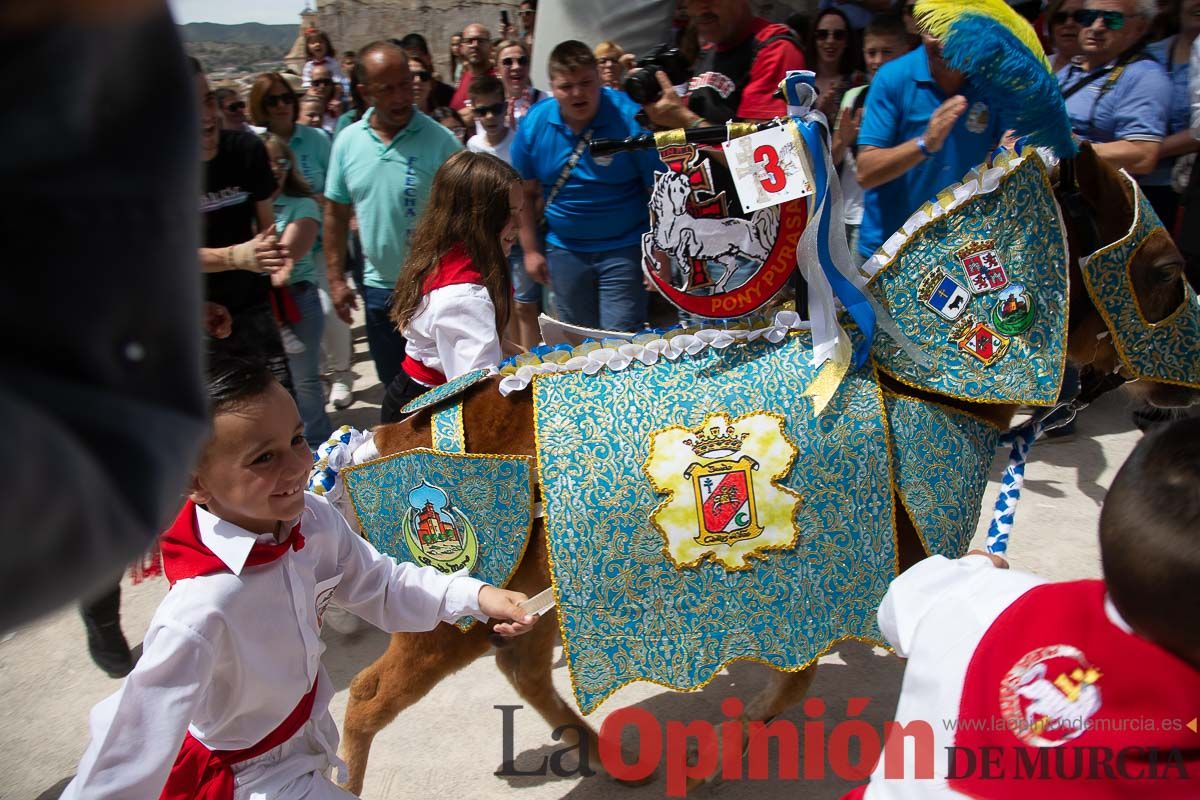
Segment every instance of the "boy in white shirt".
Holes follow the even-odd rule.
[[[322,498],[303,492],[312,461],[294,400],[264,367],[256,363],[226,359],[209,370],[214,432],[193,474],[188,503],[162,539],[163,568],[172,586],[148,627],[141,659],[119,691],[93,708],[90,723],[92,740],[63,798],[341,798],[352,797],[329,780],[332,766],[344,780],[344,765],[336,754],[339,735],[327,707],[335,689],[320,661],[322,615],[330,600],[387,631],[419,631],[466,616],[504,618],[494,629],[504,637],[525,633],[537,621],[518,607],[525,595],[383,557]]]
[[[468,94],[478,127],[478,132],[468,140],[467,147],[470,151],[486,153],[496,156],[506,163],[511,163],[509,151],[514,132],[506,126],[505,117],[508,108],[503,85],[499,78],[493,75],[474,78],[468,88]]]
[[[1200,782],[1198,735],[1186,725],[1200,707],[1200,476],[1200,419],[1183,419],[1143,437],[1115,477],[1101,511],[1099,533],[1104,579],[1049,583],[1033,575],[1009,570],[1003,558],[974,551],[958,561],[935,556],[919,562],[893,581],[877,613],[881,632],[907,662],[893,726],[868,784],[846,794],[843,800],[916,800],[920,798],[1010,798],[1195,800]]]

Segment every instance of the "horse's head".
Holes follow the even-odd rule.
[[[677,215],[684,212],[687,199],[691,191],[691,185],[686,175],[678,172],[672,172],[665,186],[665,194],[672,208]]]
[[[1086,143],[1076,158],[1061,165],[1058,194],[1068,232],[1070,255],[1070,294],[1068,356],[1103,373],[1118,371],[1124,377],[1136,380],[1129,389],[1157,407],[1178,407],[1200,402],[1200,339],[1200,307],[1184,276],[1182,255],[1129,178],[1101,160]]]

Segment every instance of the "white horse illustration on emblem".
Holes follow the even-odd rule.
[[[748,220],[736,217],[710,218],[692,216],[686,208],[691,189],[687,175],[670,171],[657,174],[649,204],[654,222],[651,231],[643,235],[643,259],[648,268],[656,268],[655,249],[671,255],[684,270],[684,290],[692,286],[692,265],[695,260],[718,263],[723,267],[722,276],[716,281],[714,292],[723,291],[740,258],[761,263],[767,259],[774,245],[779,225],[779,207],[775,206],[757,210]]]

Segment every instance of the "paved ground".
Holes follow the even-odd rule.
[[[648,786],[628,790],[603,777],[496,776],[502,761],[502,715],[493,706],[522,703],[487,655],[437,686],[423,701],[403,714],[375,740],[364,792],[366,798],[430,797],[477,798],[520,796],[523,800],[663,797],[666,789],[662,773]],[[73,609],[67,609],[3,637],[0,649],[0,798],[56,798],[72,775],[88,739],[88,709],[120,685],[94,668],[86,651],[82,624]],[[1100,573],[1095,531],[1101,499],[1115,472],[1140,436],[1130,423],[1126,399],[1110,396],[1088,411],[1073,442],[1040,444],[1034,448],[1009,556],[1014,566],[1055,579],[1094,577]],[[895,706],[904,662],[882,651],[854,643],[826,656],[812,692],[827,703],[831,728],[842,717],[849,696],[872,698],[863,718],[876,723],[888,719]],[[731,667],[699,693],[676,694],[645,683],[626,687],[608,700],[590,719],[598,727],[614,709],[636,704],[663,720],[724,720],[719,703],[731,694],[748,700],[764,682],[764,669],[744,664]],[[326,627],[326,664],[339,689],[331,710],[340,725],[350,679],[385,649],[387,635],[370,629],[345,637]],[[839,798],[848,785],[834,778],[801,786],[786,782],[727,782],[705,792],[726,800],[804,797],[820,800]],[[524,708],[513,713],[513,749],[518,770],[533,771],[557,746],[537,714]],[[138,643],[167,584],[159,580],[126,587],[122,605],[124,629],[132,644]],[[359,378],[357,405],[335,417],[335,424],[373,425],[381,395],[359,330],[356,370],[372,378]],[[1004,460],[997,454],[979,531],[985,530]],[[571,698],[566,666],[560,657],[553,675],[562,697]],[[800,726],[806,718],[798,708],[785,715]]]

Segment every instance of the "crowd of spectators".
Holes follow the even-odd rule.
[[[244,202],[265,204],[236,236],[215,223],[227,205],[205,211],[214,249],[261,240],[273,218],[279,244],[294,246],[295,210],[284,213],[293,171],[314,206],[318,233],[303,257],[289,255],[290,277],[215,275],[209,279],[210,299],[231,301],[235,341],[251,306],[259,328],[274,315],[280,344],[269,347],[297,393],[312,443],[328,430],[325,401],[340,409],[351,402],[349,311],[361,301],[366,312],[366,337],[379,379],[387,386],[396,376],[406,344],[387,313],[408,252],[408,239],[426,204],[433,175],[446,158],[461,148],[493,155],[515,167],[526,187],[519,241],[509,257],[514,304],[504,336],[524,348],[538,343],[537,317],[541,310],[581,327],[634,331],[649,323],[649,294],[642,280],[640,238],[650,225],[646,197],[662,164],[648,152],[594,158],[586,146],[594,138],[623,138],[642,131],[772,119],[786,110],[775,88],[787,70],[806,68],[816,73],[817,109],[828,119],[850,251],[865,260],[922,204],[1021,131],[1012,131],[967,78],[944,65],[937,40],[920,34],[913,16],[914,0],[822,0],[813,16],[792,15],[784,25],[755,16],[748,0],[684,0],[663,45],[678,48],[693,77],[676,88],[659,72],[661,94],[638,105],[623,88],[639,56],[611,40],[548,45],[548,93],[534,87],[530,70],[537,4],[525,1],[514,19],[495,31],[477,21],[450,37],[448,58],[435,62],[430,42],[418,31],[338,54],[325,32],[306,31],[307,61],[299,75],[260,74],[246,98],[227,86],[214,89],[219,124],[244,165],[256,164],[257,178],[239,183]],[[1200,207],[1184,205],[1199,142],[1192,132],[1191,60],[1200,24],[1200,0],[1056,0],[1011,4],[1034,24],[1063,91],[1073,131],[1103,158],[1133,175],[1169,229],[1182,234],[1181,218]],[[311,306],[320,299],[322,325],[288,323]],[[223,286],[234,283],[263,288],[229,298]],[[1200,242],[1180,236],[1192,262],[1200,262]],[[268,160],[258,149],[283,153]]]

